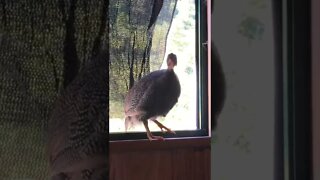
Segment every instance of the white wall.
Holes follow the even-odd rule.
[[[227,81],[227,96],[224,109],[218,121],[217,131],[213,132],[212,153],[212,180],[223,180],[250,179],[269,180],[273,179],[273,162],[274,114],[274,98],[275,94],[274,79],[275,72],[274,61],[271,4],[269,1],[261,0],[262,4],[266,4],[264,9],[254,8],[249,4],[249,0],[215,0],[214,16],[212,18],[212,36],[220,54]],[[253,16],[263,22],[265,30],[261,40],[254,40],[250,41],[238,33],[238,25],[243,20],[246,15]]]

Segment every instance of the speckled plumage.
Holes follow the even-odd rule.
[[[158,116],[166,116],[167,114],[173,107],[177,102],[181,92],[181,89],[178,77],[176,75],[173,69],[166,69],[152,72],[145,76],[132,87],[129,91],[127,95],[125,100],[125,104],[126,124],[130,121],[146,121],[149,119],[154,119]]]
[[[48,132],[48,142],[47,151],[49,158],[49,162],[52,179],[62,180],[71,179],[75,179],[82,180],[86,179],[91,180],[106,179],[108,175],[108,123],[108,84],[107,59],[107,55],[102,55],[96,59],[76,77],[76,79],[70,84],[62,95],[58,99],[49,121]]]

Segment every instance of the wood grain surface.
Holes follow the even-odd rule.
[[[206,137],[207,138],[178,139],[171,139],[163,142],[159,141],[124,141],[110,142],[110,180],[210,180],[210,138]]]

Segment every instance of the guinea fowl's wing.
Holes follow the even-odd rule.
[[[134,84],[134,85],[129,91],[126,97],[125,104],[125,113],[128,114],[133,113],[139,111],[145,111],[144,107],[149,105],[150,108],[151,106],[152,100],[148,100],[153,97],[154,97],[154,95],[157,83],[161,78],[164,74],[165,70],[157,70],[159,71],[154,71],[147,75],[142,78]]]
[[[166,88],[167,93],[165,95],[166,97],[166,101],[163,108],[164,115],[166,115],[173,107],[178,101],[178,99],[180,96],[181,92],[181,88],[179,80],[176,74],[172,71],[173,72],[169,72],[168,78],[166,86],[167,90]]]
[[[174,72],[175,71],[167,70],[163,75],[162,77],[158,79],[154,86],[155,86],[153,91],[152,92],[153,101],[151,111],[152,115],[157,116],[166,116],[167,114],[173,107],[177,102],[180,95],[180,84],[178,78]]]
[[[48,130],[48,145],[47,149],[49,157],[49,162],[52,175],[56,178],[70,173],[74,176],[81,174],[81,176],[87,176],[89,180],[95,175],[107,177],[108,173],[107,165],[108,161],[107,157],[108,143],[108,89],[107,56],[103,55],[93,61],[91,65],[81,73],[76,78],[67,88],[63,95],[57,101],[53,112],[49,121]],[[99,170],[102,168],[106,169],[103,171]]]

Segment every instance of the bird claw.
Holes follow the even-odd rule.
[[[162,133],[164,133],[168,132],[173,134],[177,134],[176,133],[162,124],[156,120],[153,120],[161,130]]]
[[[164,141],[166,139],[161,136],[150,136],[152,137],[148,137],[149,141],[160,140],[160,141]]]
[[[168,133],[177,134],[175,132],[168,128],[167,128],[161,127],[163,128],[160,128],[162,133],[164,134],[168,132]]]

